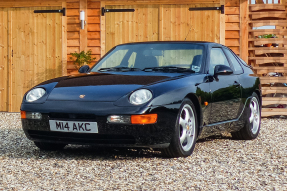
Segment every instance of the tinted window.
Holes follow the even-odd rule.
[[[230,66],[226,57],[222,49],[220,48],[212,48],[210,54],[210,61],[209,70],[209,74],[213,75],[214,73],[214,69],[216,65],[225,65],[229,67],[230,67]]]
[[[225,48],[225,50],[224,48],[225,52],[229,58],[234,68],[234,72],[235,74],[239,74],[243,72],[242,68],[240,64],[236,58],[235,57],[233,53],[229,50]]]

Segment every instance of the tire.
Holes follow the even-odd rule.
[[[244,126],[241,130],[237,132],[231,133],[233,138],[239,140],[250,140],[255,139],[258,135],[260,130],[261,120],[261,107],[259,99],[256,93],[253,93],[249,106],[245,115],[245,121]]]
[[[43,142],[34,142],[34,143],[38,148],[42,150],[53,151],[59,150],[63,149],[66,145],[66,144],[55,143]]]
[[[171,158],[180,157],[187,157],[191,155],[194,149],[197,138],[198,130],[198,126],[197,115],[194,104],[188,99],[184,99],[180,107],[175,126],[175,131],[172,138],[171,142],[168,148],[162,149],[162,154],[167,157],[173,157]]]

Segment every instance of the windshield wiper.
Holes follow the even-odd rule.
[[[157,71],[162,72],[184,72],[195,73],[195,71],[190,69],[191,68],[186,68],[171,66],[168,66],[164,67],[154,67],[144,68],[143,71],[148,72],[156,71],[157,73]]]
[[[101,72],[116,71],[122,72],[133,71],[141,71],[141,69],[137,68],[122,67],[112,67],[110,68],[102,68],[97,71]]]

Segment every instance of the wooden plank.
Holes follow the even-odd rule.
[[[79,54],[80,50],[80,47],[76,46],[78,47],[67,47],[67,53],[68,55],[72,53],[78,52]]]
[[[8,62],[8,14],[8,9],[2,8],[0,8],[0,61],[1,59],[0,66],[0,111],[3,111],[7,112],[8,110]]]
[[[225,0],[225,6],[228,7],[239,7],[240,5],[240,1],[238,0]]]
[[[143,0],[139,1],[129,0],[121,1],[113,0],[115,1],[107,0],[101,0],[101,2],[105,2],[106,5],[151,5],[151,4],[155,5],[164,4],[166,5],[171,4],[175,5],[176,4],[191,4],[191,1],[189,0],[182,0],[178,1],[170,0]],[[192,0],[192,3],[196,3],[209,4],[220,3],[220,0]]]
[[[239,15],[240,13],[240,8],[238,7],[225,7],[225,14],[228,15]]]
[[[281,44],[285,44],[287,43],[287,39],[283,38],[258,38],[254,39],[248,39],[248,41],[254,42],[254,45],[258,46],[266,44],[274,44],[272,43]]]
[[[230,30],[235,31],[233,30],[238,30],[239,32],[240,28],[240,23],[226,23],[225,26],[225,30],[229,31]]]
[[[240,37],[240,31],[226,31],[225,34],[225,38],[228,39],[239,39]]]
[[[86,25],[88,26],[86,27],[88,32],[90,32],[101,31],[100,24],[88,24],[90,25]]]
[[[48,0],[42,1],[28,0],[22,1],[24,0],[11,0],[7,1],[1,1],[0,3],[0,7],[12,8],[21,7],[35,7],[52,6],[61,6],[62,4],[62,0]]]
[[[287,48],[284,47],[282,47],[286,49],[285,50],[273,49],[268,49],[270,50],[265,49],[261,49],[255,50],[255,55],[268,54],[274,53],[278,53],[287,54]],[[272,47],[265,47],[268,48],[274,48]]]
[[[274,10],[285,11],[285,7],[284,5],[276,4],[263,4],[259,5],[257,4],[255,5],[249,5],[250,9],[250,11],[257,11],[270,10]]]
[[[88,40],[87,42],[87,46],[96,46],[100,47],[101,43],[100,45],[100,40]]]
[[[240,0],[240,57],[246,62],[248,62],[248,18],[249,20],[248,13],[248,6],[249,6],[247,1],[245,0]]]
[[[94,24],[88,24],[90,25],[86,25],[85,24],[84,29],[80,29],[80,42],[79,47],[80,45],[80,51],[88,51],[86,50],[87,48],[87,38],[88,26],[92,25]],[[89,12],[87,12],[87,0],[81,0],[80,3],[80,10],[85,12],[85,21],[87,21],[88,16],[91,16],[91,13]],[[90,30],[93,31],[95,30]]]
[[[69,9],[73,8],[71,9],[75,8],[73,9],[77,8],[80,8],[80,6],[79,2],[67,2],[66,5],[67,8]]]
[[[67,42],[67,46],[80,46],[80,39],[68,39]]]
[[[219,42],[224,45],[225,45],[225,14],[220,14],[220,25],[219,23],[220,31],[220,40]],[[220,3],[220,5],[224,5],[225,4],[225,0],[221,0]]]
[[[62,19],[62,76],[68,75],[67,74],[67,45],[68,47],[67,43],[67,39],[69,38],[68,34],[67,29],[67,19],[69,18],[65,17],[60,18]],[[62,8],[67,7],[67,3],[66,2],[62,2]],[[69,36],[71,37],[75,37],[77,35],[72,35],[74,36]],[[71,35],[71,33],[69,34]],[[73,34],[75,34],[74,32]],[[73,38],[70,38],[71,39]]]
[[[271,72],[287,73],[287,67],[279,67],[272,66],[268,67],[253,67],[254,70],[256,70],[256,74],[267,74]]]
[[[253,34],[255,36],[263,35],[268,34],[283,35],[287,35],[287,30],[281,29],[255,29],[253,30],[249,30],[249,32]]]
[[[103,30],[101,27],[101,32],[97,31],[99,32],[88,32],[87,36],[88,34],[88,39],[100,39],[101,37],[101,41],[102,40],[101,36],[103,32]]]
[[[77,32],[81,30],[80,25],[81,24],[68,24],[67,27],[67,32]]]
[[[287,20],[266,20],[262,21],[258,20],[259,21],[249,21],[250,25],[251,23],[253,27],[269,26],[275,26],[273,25],[285,27],[287,26]]]
[[[262,105],[264,106],[276,104],[287,104],[287,97],[262,97]]]
[[[100,13],[100,9],[87,9],[87,13],[86,11],[87,15],[92,16],[98,16],[102,13]]]
[[[79,16],[80,14],[79,9],[68,9],[66,10],[67,16],[67,17],[76,16],[80,17]]]
[[[251,19],[258,19],[269,18],[284,19],[286,18],[286,12],[284,11],[280,11],[282,12],[276,11],[278,12],[250,12],[250,15]]]
[[[240,46],[240,44],[239,39],[225,39],[225,45],[229,47],[230,46]]]
[[[79,39],[80,37],[79,32],[77,31],[73,32],[67,32],[67,38],[70,39]],[[66,30],[67,30],[67,29],[66,28]]]
[[[92,17],[88,16],[87,21],[88,24],[100,24],[100,16],[94,16]]]
[[[276,116],[280,115],[278,116],[283,115],[287,115],[287,109],[277,108],[262,108],[261,116],[264,117]]]
[[[261,84],[276,83],[287,83],[287,77],[285,76],[281,77],[260,77]]]
[[[239,23],[240,21],[240,15],[226,15],[225,18],[225,22],[234,22]]]
[[[87,6],[89,9],[96,8],[101,8],[101,4],[100,1],[96,2],[93,2],[89,1]]]
[[[279,93],[282,94],[287,94],[287,87],[262,87],[262,95],[271,94]]]
[[[78,24],[79,26],[80,22],[79,16],[74,16],[72,17],[67,17],[67,23],[70,24]]]

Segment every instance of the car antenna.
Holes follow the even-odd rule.
[[[191,30],[192,26],[192,24],[188,32],[187,36],[186,36],[184,41],[186,41],[187,38]]]

